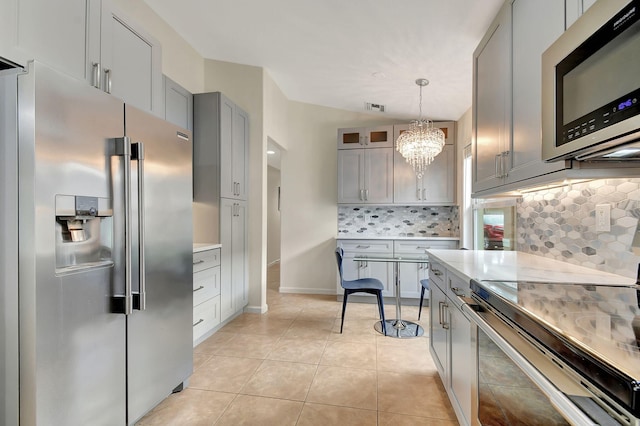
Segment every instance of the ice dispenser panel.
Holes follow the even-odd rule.
[[[88,196],[56,195],[56,273],[61,274],[74,272],[82,269],[109,266],[113,264],[112,254],[113,244],[113,213],[110,199]]]

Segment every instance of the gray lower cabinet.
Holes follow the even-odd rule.
[[[216,326],[220,324],[220,285],[221,281],[220,270],[221,250],[217,248],[215,249],[207,250],[194,253],[193,260],[193,343],[194,347],[212,334]]]
[[[428,264],[420,263],[399,263],[400,279],[400,295],[404,298],[419,298],[421,293],[422,286],[420,282],[421,280],[429,278],[429,269]],[[454,240],[447,241],[427,240],[418,241],[404,240],[394,240],[393,253],[397,256],[418,257],[426,257],[425,251],[431,249],[456,249],[459,243]],[[429,297],[428,293],[425,293],[425,300]]]
[[[24,61],[35,59],[77,78],[85,80],[95,87],[111,94],[140,109],[164,117],[161,60],[161,48],[159,42],[141,29],[130,19],[114,8],[111,0],[68,0],[61,2],[42,0],[3,0],[15,9],[17,21],[9,23],[15,33],[7,38],[16,46],[12,50]]]
[[[247,222],[246,201],[242,201],[222,198],[220,204],[220,240],[222,245],[221,260],[221,289],[220,293],[221,321],[225,321],[235,314],[242,311],[248,303],[247,258]]]
[[[462,303],[457,296],[469,296],[469,283],[450,272],[441,263],[431,261],[430,269],[430,351],[460,425],[471,425],[472,362],[474,362],[471,356],[471,326],[470,321],[463,313],[460,307]]]
[[[393,241],[389,240],[338,240],[337,244],[344,249],[343,264],[343,276],[345,280],[354,280],[362,278],[377,278],[384,284],[383,296],[394,296],[393,263],[379,262],[354,261],[355,256],[375,257],[377,256],[388,257],[393,255]],[[339,295],[343,294],[343,290],[338,279],[337,286],[337,292]],[[364,293],[359,295],[366,296]]]

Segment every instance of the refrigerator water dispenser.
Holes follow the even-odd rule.
[[[82,196],[56,195],[56,218],[55,222],[56,234],[56,274],[69,273],[88,268],[101,267],[113,265],[112,253],[113,245],[113,226],[111,201],[105,198]]]

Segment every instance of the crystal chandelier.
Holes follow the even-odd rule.
[[[443,149],[445,142],[445,136],[443,131],[434,127],[434,122],[422,118],[422,88],[430,83],[427,79],[417,79],[415,82],[420,88],[419,118],[411,122],[408,130],[401,133],[396,142],[396,149],[406,160],[413,168],[418,178],[422,177],[426,168]]]

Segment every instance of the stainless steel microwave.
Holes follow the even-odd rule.
[[[545,161],[554,161],[564,159],[591,160],[640,160],[640,0],[599,0],[542,54],[542,156]]]

